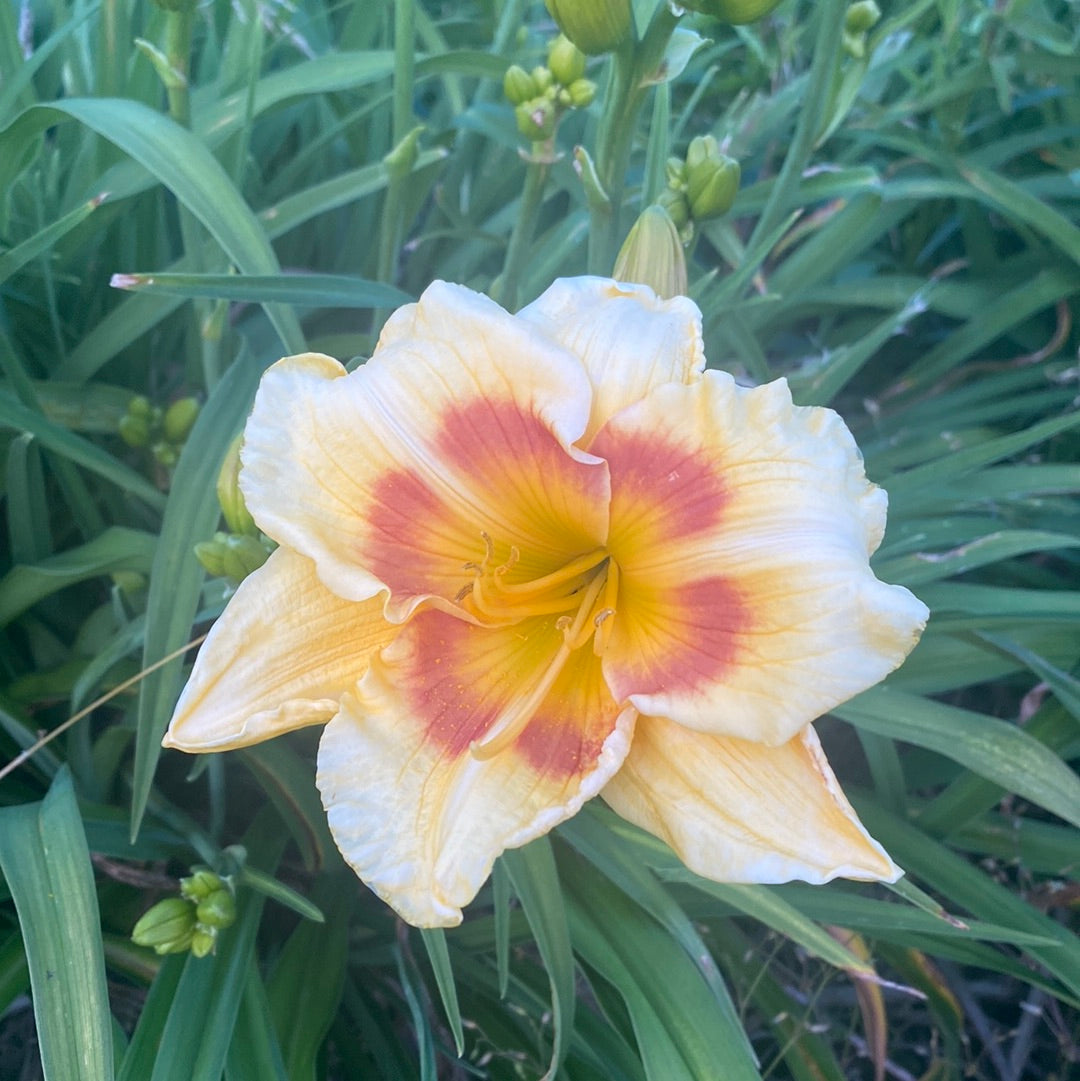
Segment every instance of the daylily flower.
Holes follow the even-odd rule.
[[[724,882],[896,878],[900,872],[859,823],[827,764],[810,721],[895,669],[917,641],[927,609],[905,589],[877,581],[867,564],[885,529],[886,496],[867,481],[854,439],[835,412],[794,406],[784,381],[746,390],[725,373],[705,370],[699,311],[687,298],[659,300],[648,288],[589,278],[560,281],[515,317],[468,289],[439,282],[389,319],[372,359],[351,374],[326,355],[286,357],[266,372],[245,430],[240,485],[256,524],[281,546],[240,586],[201,650],[164,742],[191,752],[241,747],[307,725],[324,723],[316,776],[336,843],[362,880],[414,925],[456,925],[502,850],[525,844],[572,815],[598,793],[617,812],[668,842],[694,872]]]

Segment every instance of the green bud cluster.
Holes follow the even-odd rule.
[[[732,207],[738,190],[741,173],[739,163],[722,152],[716,139],[710,135],[696,137],[690,142],[685,159],[669,158],[666,167],[667,186],[656,201],[666,211],[686,243],[693,235],[693,224],[723,215]]]
[[[568,109],[585,108],[593,101],[596,91],[595,83],[584,77],[586,57],[565,35],[560,35],[549,44],[548,66],[537,66],[530,73],[518,65],[510,66],[504,77],[504,95],[515,108],[515,116],[519,132],[532,142],[544,142],[552,138],[562,114]]]
[[[152,906],[136,923],[131,936],[137,945],[153,948],[158,955],[188,952],[203,958],[214,949],[219,932],[231,926],[237,916],[231,881],[201,867],[189,877],[180,880],[180,896],[167,898]]]
[[[126,444],[135,449],[148,448],[156,461],[165,468],[172,468],[178,460],[179,454],[197,418],[201,408],[197,399],[193,397],[180,398],[173,402],[164,410],[157,406],[153,406],[145,396],[136,395],[129,401],[126,413],[118,423],[118,433]]]
[[[858,0],[849,6],[846,12],[842,37],[842,44],[845,51],[855,59],[863,59],[866,54],[866,33],[881,19],[881,12],[875,0]]]

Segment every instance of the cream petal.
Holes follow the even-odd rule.
[[[604,667],[611,691],[644,714],[662,716],[703,732],[782,744],[813,719],[885,677],[913,648],[929,613],[907,589],[877,581],[868,564],[885,528],[886,494],[867,481],[856,444],[840,418],[828,409],[794,407],[784,381],[748,391],[720,372],[707,372],[696,385],[665,385],[611,420],[590,447],[608,461],[613,488],[609,548],[622,574]]]
[[[667,842],[691,870],[716,882],[777,883],[798,879],[817,884],[839,877],[867,880],[895,881],[902,873],[861,825],[831,770],[813,728],[809,726],[784,745],[774,746],[692,732],[662,718],[640,717],[625,765],[603,791],[604,800],[619,814]]]
[[[487,877],[499,852],[528,842],[577,812],[615,773],[628,751],[634,716],[632,709],[620,712],[608,693],[590,650],[574,653],[520,735],[492,757],[478,758],[470,747],[527,694],[563,639],[548,620],[530,619],[510,629],[476,628],[437,611],[421,611],[402,631],[401,636],[376,659],[355,693],[344,697],[341,711],[328,725],[320,742],[318,780],[334,840],[359,876],[409,923],[426,927],[455,925]]]
[[[385,344],[364,367],[349,375],[332,359],[311,355],[283,359],[264,375],[244,437],[240,484],[255,520],[267,534],[315,560],[323,583],[343,597],[358,601],[388,591],[386,616],[400,623],[429,595],[451,601],[472,579],[464,564],[483,560],[487,534],[502,560],[513,546],[519,550],[518,574],[538,576],[604,541],[609,490],[605,466],[572,446],[585,427],[591,393],[582,363],[483,296],[439,281],[390,323]]]
[[[487,299],[464,288],[437,282],[414,304],[392,319],[384,342],[365,366],[346,376],[338,363],[312,354],[282,360],[264,375],[245,434],[240,483],[254,518],[267,534],[314,559],[322,582],[344,598],[359,600],[388,591],[387,617],[400,623],[429,595],[451,600],[472,578],[464,563],[483,560],[487,533],[501,559],[514,546],[520,551],[518,574],[540,575],[602,543],[606,535],[608,489],[605,465],[571,446],[585,428],[592,393],[580,361]]]
[[[383,620],[379,601],[355,602],[342,600],[319,583],[312,561],[285,548],[278,548],[264,565],[244,580],[205,640],[163,740],[165,746],[192,752],[217,751],[246,746],[290,730],[327,721],[337,710],[341,695],[362,676],[373,653],[388,643],[400,628]]]
[[[580,443],[585,447],[602,424],[621,409],[646,396],[655,387],[668,382],[689,383],[697,379],[705,366],[700,310],[686,296],[662,300],[648,287],[589,277],[556,280],[538,299],[517,314],[582,359],[593,387],[594,398],[588,428]]]

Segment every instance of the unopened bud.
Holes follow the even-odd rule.
[[[229,927],[235,921],[236,913],[235,903],[231,891],[227,888],[221,888],[213,892],[204,900],[198,904],[196,912],[198,922],[208,928],[219,930]]]
[[[194,546],[193,551],[199,562],[212,577],[225,577],[224,557],[227,534],[218,532],[211,541],[198,542]]]
[[[180,879],[180,889],[181,895],[197,904],[216,892],[226,887],[224,881],[220,876],[206,868],[202,868],[194,871],[193,875]]]
[[[619,281],[649,285],[662,299],[686,294],[688,287],[687,270],[684,251],[677,228],[666,210],[657,204],[644,210],[632,228],[615,261],[613,277]]]
[[[418,125],[405,135],[400,141],[382,160],[389,176],[393,178],[402,178],[410,173],[417,159],[419,152],[419,138],[425,129],[423,125]]]
[[[551,138],[554,134],[557,122],[557,111],[554,103],[543,97],[538,97],[516,106],[515,117],[519,132],[526,138],[533,142],[542,142]]]
[[[744,25],[762,18],[770,13],[779,4],[780,0],[681,0],[680,5],[684,9],[696,11],[732,25]]]
[[[248,535],[233,534],[227,537],[222,555],[222,561],[225,576],[239,582],[263,565],[269,556],[267,549],[255,538]]]
[[[587,78],[580,78],[571,83],[566,89],[570,105],[575,108],[587,108],[595,98],[596,90],[596,84]]]
[[[668,157],[665,167],[665,173],[667,185],[671,188],[677,190],[685,190],[686,182],[686,164],[684,160],[676,157]]]
[[[687,193],[691,215],[697,222],[722,215],[731,208],[738,190],[741,172],[738,162],[722,153],[714,136],[707,135],[697,137],[691,141],[686,158]]]
[[[518,105],[530,100],[538,95],[539,89],[531,76],[520,65],[512,65],[504,74],[503,87],[505,96],[511,104]]]
[[[117,431],[122,440],[129,446],[133,448],[143,448],[149,444],[150,436],[150,428],[146,419],[129,412],[119,419]]]
[[[584,77],[586,62],[585,54],[562,33],[550,42],[548,53],[548,67],[555,80],[563,86],[567,87]]]
[[[548,94],[549,91],[554,92],[555,80],[553,75],[550,69],[544,66],[536,66],[530,74],[532,79],[537,88],[537,96],[542,97]]]
[[[547,8],[564,35],[582,52],[592,56],[611,51],[629,39],[633,31],[633,16],[631,0],[544,0]]]
[[[193,933],[190,948],[191,953],[197,958],[207,957],[213,950],[216,943],[216,933],[211,929],[197,927]]]
[[[168,469],[174,468],[178,461],[179,455],[176,447],[170,443],[162,440],[154,444],[151,448],[152,455],[158,463]]]
[[[195,905],[179,897],[172,897],[163,900],[151,907],[137,922],[130,937],[137,945],[151,947],[160,955],[183,952],[190,948],[196,924]]]
[[[881,10],[873,0],[859,0],[851,4],[845,13],[844,30],[851,34],[861,34],[871,29],[881,19]]]
[[[149,422],[152,415],[153,409],[149,400],[144,395],[136,395],[128,402],[127,409],[128,414],[141,418]]]
[[[200,403],[193,397],[186,397],[174,401],[164,412],[162,423],[165,437],[170,443],[179,444],[185,440],[196,420],[200,410]]]
[[[241,467],[240,452],[244,441],[241,433],[232,442],[225,456],[217,478],[216,491],[223,516],[228,527],[233,533],[255,535],[257,530],[254,520],[247,508],[245,500],[239,486],[239,476]]]

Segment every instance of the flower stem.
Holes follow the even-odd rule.
[[[166,12],[164,39],[164,52],[169,74],[165,81],[170,117],[184,128],[191,128],[190,66],[196,7],[195,3],[186,3]],[[195,333],[199,342],[200,362],[204,387],[209,392],[216,384],[221,374],[221,336],[207,333],[205,329],[213,324],[213,306],[210,302],[195,300],[193,304]],[[190,259],[196,272],[204,269],[202,228],[193,214],[182,203],[178,209],[180,232],[184,250]]]
[[[661,64],[666,47],[679,18],[665,2],[658,8],[641,42],[629,44],[613,54],[610,80],[605,98],[605,105],[597,140],[596,159],[598,177],[609,199],[609,206],[594,205],[591,210],[588,265],[590,273],[609,274],[621,239],[620,213],[624,195],[626,176],[639,114],[646,97],[650,80]]]
[[[415,42],[416,24],[414,0],[394,0],[394,46],[395,60],[393,86],[391,148],[398,147],[413,127],[413,101],[415,70]],[[378,280],[388,282],[395,281],[398,257],[403,231],[403,210],[402,187],[408,172],[390,168],[385,201],[378,259]]]
[[[509,311],[516,311],[521,273],[534,232],[537,218],[550,166],[551,147],[548,143],[535,144],[527,165],[525,184],[516,220],[507,249],[502,273],[492,287],[492,296]]]

